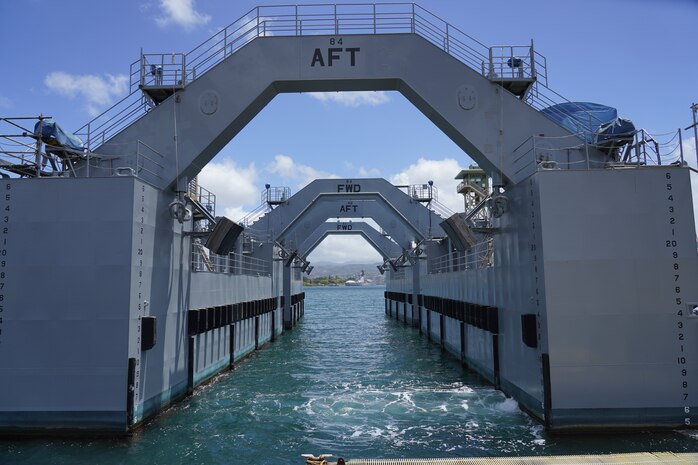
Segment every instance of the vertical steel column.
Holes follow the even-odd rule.
[[[193,394],[194,388],[194,379],[195,363],[194,356],[195,340],[195,336],[190,336],[188,342],[188,349],[187,384],[187,395]]]
[[[421,294],[420,273],[421,269],[420,260],[419,256],[415,256],[415,262],[412,267],[413,268],[412,285],[412,318],[411,325],[414,326],[414,311],[415,307],[419,308],[418,305],[419,295]],[[430,193],[431,198],[431,191],[432,187],[429,185]],[[420,330],[421,332],[421,325]]]
[[[428,340],[431,340],[431,313],[429,309],[428,308],[424,311],[426,311],[427,327],[427,336]]]
[[[439,316],[439,322],[440,340],[440,344],[442,351],[445,347],[445,341],[444,332],[445,326],[444,315],[440,313]]]
[[[550,428],[552,424],[552,420],[551,416],[552,410],[552,401],[551,384],[550,371],[549,354],[543,352],[542,357],[543,384],[544,390],[543,394],[544,398],[543,407],[544,405],[544,422],[546,429]]]
[[[126,416],[127,414],[126,423],[127,429],[130,430],[134,422],[135,400],[135,391],[136,369],[136,358],[128,358],[128,365],[127,388],[127,393]]]
[[[499,353],[498,334],[492,334],[493,363],[493,370],[494,376],[493,383],[496,389],[500,389],[500,372]]]
[[[284,329],[293,329],[293,318],[291,304],[291,268],[283,265],[283,315]]]
[[[236,324],[229,324],[229,331],[230,335],[229,340],[229,369],[232,370],[234,369],[235,357],[235,334]]]
[[[693,143],[696,148],[696,165],[698,168],[698,122],[696,119],[696,113],[698,113],[698,103],[694,103],[691,107],[691,111],[693,111]]]
[[[419,333],[420,337],[423,333],[422,326],[422,306],[418,303],[417,307],[418,313],[418,323]]]

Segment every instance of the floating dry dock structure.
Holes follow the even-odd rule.
[[[610,138],[589,137],[597,116],[580,105],[570,104],[547,87],[545,59],[531,46],[487,47],[415,4],[258,7],[187,54],[143,54],[131,67],[131,94],[77,132],[84,145],[41,118],[34,131],[21,130],[27,122],[4,119],[37,144],[32,156],[6,152],[0,167],[13,175],[1,180],[0,343],[0,432],[14,434],[54,431],[126,432],[296,322],[303,312],[302,272],[311,270],[306,257],[319,239],[348,225],[326,226],[327,218],[373,218],[383,231],[355,222],[357,229],[386,259],[380,270],[387,273],[386,312],[416,326],[508,394],[552,430],[693,426],[698,420],[698,344],[696,239],[689,179],[682,157],[670,161],[642,130]],[[317,180],[292,197],[287,189],[269,187],[262,192],[262,208],[240,223],[216,216],[214,197],[195,183],[195,175],[278,93],[343,90],[398,90],[479,164],[486,176],[463,175],[468,212],[452,215],[439,211],[431,184],[401,189],[382,180]],[[570,106],[579,111],[563,125],[557,113]]]

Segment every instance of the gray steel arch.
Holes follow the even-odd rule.
[[[290,92],[395,90],[401,93],[483,168],[490,173],[500,173],[508,180],[517,182],[531,174],[521,163],[522,156],[515,152],[534,135],[571,136],[568,132],[500,86],[413,32],[387,35],[342,35],[342,47],[331,46],[338,36],[307,36],[257,37],[117,134],[94,152],[110,157],[109,161],[92,161],[107,170],[112,166],[144,167],[140,175],[159,188],[172,186],[175,181],[193,177],[279,93]],[[571,150],[566,155],[565,162],[581,163],[587,160],[583,151]],[[592,163],[607,160],[602,153],[589,149],[588,156]],[[324,60],[324,67],[314,58],[319,53],[339,57]],[[468,97],[468,104],[462,104],[464,92]]]
[[[403,249],[409,249],[411,242],[418,242],[427,238],[446,236],[440,225],[443,219],[407,194],[385,180],[376,178],[349,180],[333,179],[315,180],[276,208],[262,217],[246,229],[249,234],[261,241],[278,241],[294,249],[329,218],[373,218]]]
[[[315,231],[298,247],[298,255],[305,260],[321,242],[329,235],[359,235],[363,237],[369,245],[385,259],[398,257],[403,251],[401,247],[392,240],[387,238],[374,228],[365,222],[327,222],[314,230]]]

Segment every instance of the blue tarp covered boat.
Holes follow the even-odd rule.
[[[83,141],[79,137],[65,131],[56,123],[50,119],[46,119],[38,122],[34,128],[34,134],[41,137],[42,142],[48,145],[82,153],[85,149]]]
[[[585,102],[566,102],[540,110],[543,114],[571,132],[585,139],[588,143],[601,146],[603,148],[617,148],[631,141],[635,132],[635,126],[630,120],[619,117],[615,108],[595,103]]]

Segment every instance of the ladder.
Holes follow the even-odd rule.
[[[194,241],[194,245],[198,248],[200,255],[206,267],[209,272],[213,272],[214,270],[213,264],[210,259],[207,253],[206,252],[205,248],[198,239]]]

